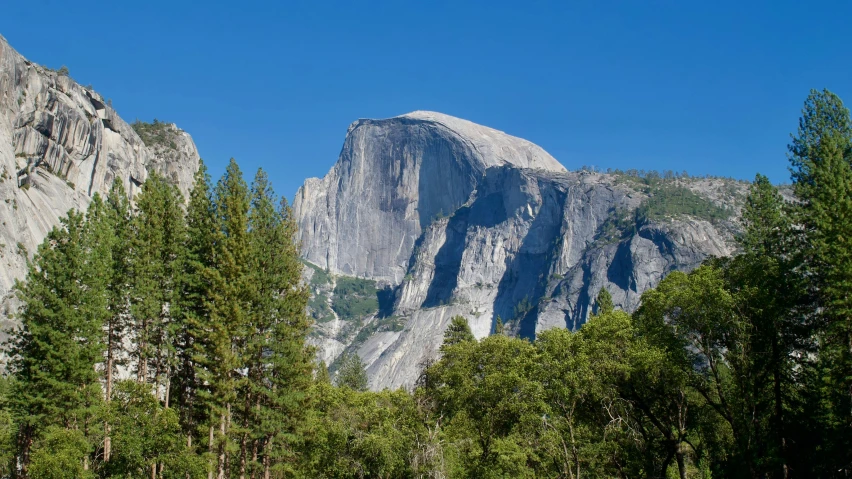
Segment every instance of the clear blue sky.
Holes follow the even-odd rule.
[[[852,2],[758,1],[690,1],[575,2],[499,1],[466,2],[412,1],[186,1],[180,0],[104,1],[31,0],[4,2],[0,31],[23,56],[51,67],[68,66],[72,77],[111,98],[122,118],[172,121],[191,133],[215,176],[221,173],[229,157],[236,157],[249,177],[260,165],[268,171],[278,192],[291,198],[306,176],[323,176],[337,159],[348,124],[358,118],[384,118],[419,109],[437,110],[490,126],[538,143],[570,169],[586,164],[602,168],[673,169],[750,179],[759,170],[776,182],[788,181],[785,148],[809,89],[827,87],[852,103]]]

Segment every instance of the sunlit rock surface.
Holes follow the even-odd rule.
[[[296,195],[295,204],[304,259],[329,273],[373,279],[384,289],[385,302],[378,313],[341,334],[340,324],[330,321],[320,326],[313,339],[323,360],[330,363],[345,349],[358,353],[367,364],[371,388],[412,386],[424,361],[435,358],[445,330],[453,315],[465,315],[478,339],[491,333],[499,316],[511,334],[532,337],[546,328],[559,327],[576,329],[586,321],[599,290],[606,286],[618,306],[632,312],[638,305],[641,293],[656,284],[671,270],[691,270],[708,257],[733,254],[732,235],[745,184],[727,180],[691,179],[670,180],[670,184],[691,190],[706,201],[731,212],[729,219],[711,222],[698,216],[680,215],[645,221],[630,230],[607,236],[607,223],[634,211],[653,194],[621,176],[584,171],[569,172],[543,149],[507,134],[439,113],[418,112],[383,120],[360,120],[350,125],[339,160],[326,177],[308,179]]]

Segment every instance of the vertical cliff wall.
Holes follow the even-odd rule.
[[[136,193],[150,171],[155,170],[170,179],[186,194],[189,190],[200,159],[190,136],[173,125],[163,124],[158,126],[169,139],[168,143],[146,145],[133,128],[121,119],[109,103],[93,89],[79,85],[72,78],[29,61],[12,49],[4,38],[0,37],[0,323],[13,311],[11,292],[15,280],[24,278],[27,258],[33,254],[49,230],[71,209],[85,210],[94,193],[106,194],[115,179],[119,179],[131,195]]]
[[[733,254],[732,237],[745,184],[720,179],[650,178],[585,171],[569,172],[539,147],[497,131],[438,113],[418,112],[385,120],[360,120],[350,127],[338,162],[324,179],[308,179],[297,195],[295,205],[305,259],[327,273],[377,280],[384,303],[372,316],[320,324],[313,339],[330,363],[344,350],[356,352],[367,362],[372,388],[411,386],[423,361],[435,357],[446,327],[454,315],[466,316],[477,338],[491,333],[499,316],[512,334],[530,337],[549,327],[577,328],[583,324],[600,289],[606,286],[617,305],[629,311],[637,308],[641,293],[657,284],[669,271],[693,269],[707,257]]]

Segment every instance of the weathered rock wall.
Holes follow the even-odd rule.
[[[682,179],[679,184],[710,202],[731,209],[733,218],[722,221],[682,215],[655,218],[608,235],[616,218],[635,210],[654,193],[620,176],[588,172],[568,172],[541,149],[525,141],[440,114],[419,112],[385,120],[360,120],[350,127],[340,159],[325,179],[309,179],[296,196],[296,209],[305,259],[331,272],[379,280],[390,288],[393,306],[363,322],[372,334],[321,340],[315,343],[330,345],[321,357],[328,362],[345,349],[357,352],[367,364],[372,388],[412,386],[423,361],[435,358],[446,326],[454,315],[465,315],[478,338],[492,333],[499,316],[511,334],[531,337],[550,327],[578,328],[586,320],[599,289],[607,287],[617,305],[631,312],[638,306],[641,293],[657,284],[669,271],[693,269],[707,257],[733,254],[732,237],[738,205],[734,197],[745,189],[742,183]],[[380,327],[388,317],[405,323],[401,330]]]
[[[174,145],[147,147],[133,130],[98,93],[73,81],[70,77],[28,61],[9,46],[5,39],[0,36],[0,322],[13,311],[11,292],[15,280],[24,278],[27,258],[32,256],[46,235],[70,209],[85,210],[94,193],[106,194],[115,179],[120,179],[131,196],[136,193],[151,171],[155,170],[170,179],[186,194],[190,189],[199,161],[198,153],[190,136],[173,125],[165,126],[171,131]]]

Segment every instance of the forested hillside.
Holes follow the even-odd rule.
[[[492,335],[477,341],[465,316],[453,317],[437,355],[420,365],[421,373],[413,390],[369,392],[362,359],[349,353],[340,357],[334,382],[306,342],[312,320],[327,324],[330,317],[362,318],[379,307],[373,283],[328,275],[317,268],[306,285],[295,242],[295,221],[286,203],[276,198],[262,170],[248,186],[234,161],[214,187],[201,167],[186,208],[177,190],[156,174],[147,180],[132,208],[118,184],[106,199],[95,196],[86,214],[72,211],[45,239],[17,290],[23,306],[7,349],[9,373],[0,384],[0,477],[117,477],[492,478],[504,477],[611,478],[844,478],[852,474],[852,176],[852,118],[837,96],[827,91],[811,91],[789,148],[795,201],[787,201],[764,176],[757,175],[745,199],[737,257],[710,259],[690,273],[670,272],[657,288],[645,292],[633,315],[615,308],[606,288],[595,299],[591,319],[575,332],[554,327],[531,339],[511,337],[500,322]],[[677,209],[720,217],[726,215],[677,188],[665,188],[656,197],[677,197]],[[640,214],[661,215],[661,205],[651,202]]]

